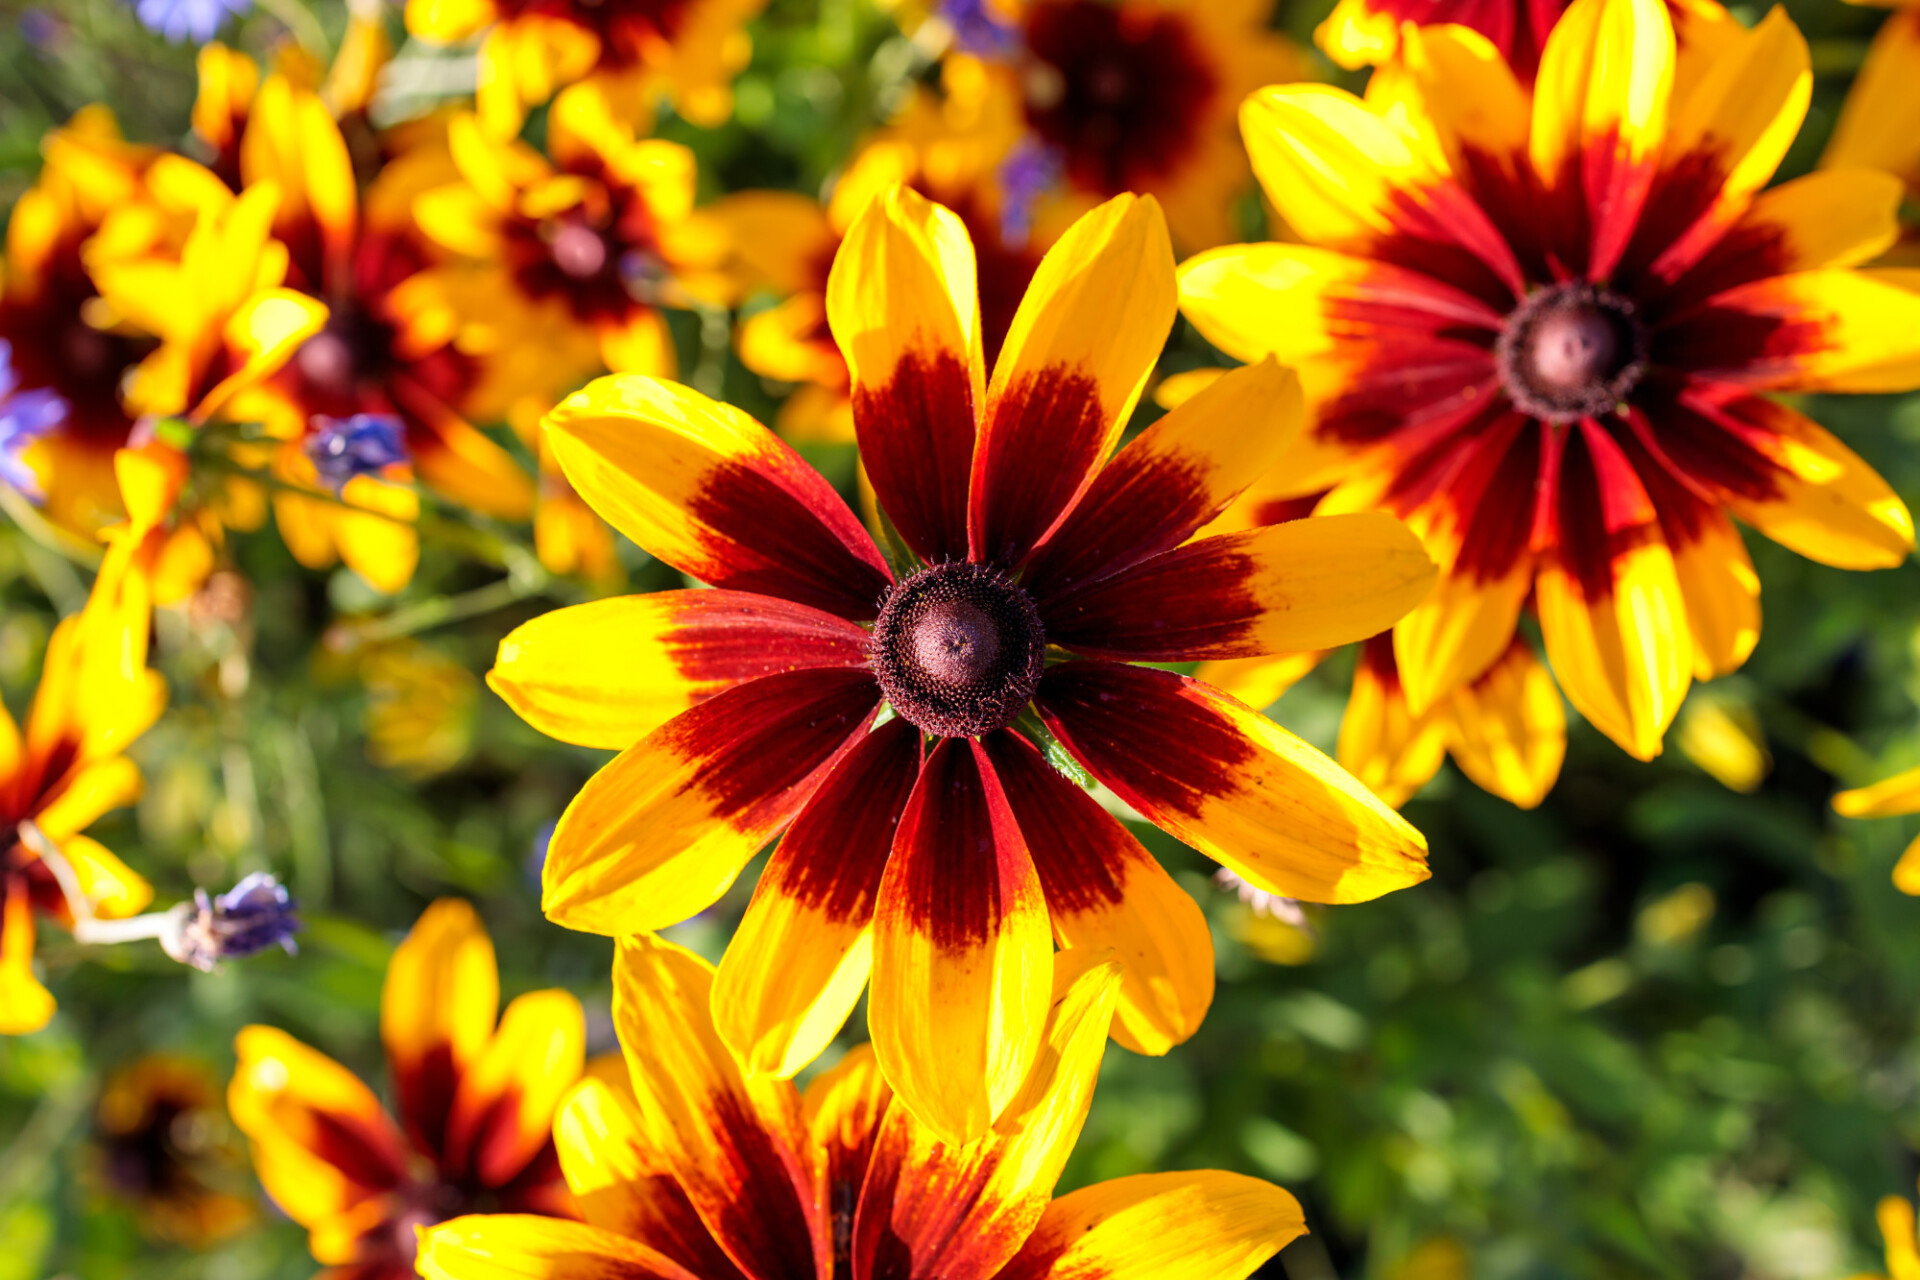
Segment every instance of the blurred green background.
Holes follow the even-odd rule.
[[[1148,1169],[1218,1166],[1269,1176],[1301,1195],[1313,1232],[1262,1273],[1294,1280],[1477,1277],[1830,1278],[1879,1267],[1873,1202],[1913,1191],[1920,1137],[1920,905],[1893,890],[1888,874],[1915,823],[1840,821],[1826,809],[1831,792],[1920,762],[1920,568],[1854,575],[1815,566],[1754,538],[1767,626],[1744,673],[1697,690],[1662,760],[1641,765],[1576,723],[1561,784],[1539,812],[1521,813],[1446,770],[1407,810],[1432,841],[1432,882],[1370,905],[1314,912],[1310,938],[1251,916],[1198,856],[1149,827],[1137,831],[1203,902],[1215,925],[1222,985],[1201,1034],[1163,1060],[1112,1050],[1066,1186]],[[199,1254],[155,1240],[115,1181],[95,1129],[97,1092],[115,1070],[154,1050],[201,1060],[224,1087],[233,1032],[252,1020],[282,1026],[379,1081],[378,993],[390,949],[428,900],[449,893],[474,899],[496,937],[507,994],[559,983],[586,1000],[595,1049],[610,1049],[608,942],[549,926],[537,911],[537,837],[603,756],[550,742],[524,725],[478,681],[511,626],[585,591],[522,565],[513,578],[427,539],[420,574],[400,598],[378,598],[352,576],[299,570],[270,527],[232,543],[233,566],[194,607],[162,616],[155,655],[174,691],[170,713],[133,751],[149,778],[146,798],[92,830],[172,900],[268,868],[290,882],[308,923],[297,959],[271,954],[208,976],[187,972],[150,947],[82,949],[49,926],[40,951],[62,1010],[50,1029],[0,1046],[0,1277],[260,1279],[311,1274],[302,1231],[265,1209],[256,1226]],[[667,119],[660,129],[699,153],[703,198],[750,186],[819,191],[861,136],[928,70],[886,15],[857,0],[775,0],[758,21],[734,121],[714,131]],[[0,211],[34,179],[40,135],[89,101],[108,101],[134,139],[178,146],[193,93],[193,51],[143,31],[121,0],[0,2]],[[23,709],[53,620],[84,596],[85,574],[10,524],[0,525],[0,694]],[[1809,166],[1880,14],[1825,0],[1788,6],[1815,45],[1815,107],[1784,174]],[[1920,398],[1851,397],[1808,405],[1909,498],[1920,501]],[[1682,743],[1713,740],[1714,712],[1757,723],[1772,765],[1753,795],[1735,794],[1691,760]],[[1337,659],[1282,699],[1273,714],[1330,750],[1351,665]],[[766,416],[775,396],[684,315],[682,365],[720,372],[727,398]],[[274,0],[227,28],[227,39],[267,57],[303,0]],[[751,873],[721,906],[673,934],[715,956],[751,889]],[[633,589],[679,585],[677,575],[622,545]],[[1276,19],[1304,41],[1328,5],[1304,0]],[[214,1159],[209,1178],[251,1199],[249,1170]],[[1215,359],[1182,325],[1168,367]],[[842,484],[851,484],[852,457],[828,447],[809,455]],[[319,0],[309,16],[337,38],[345,11]]]

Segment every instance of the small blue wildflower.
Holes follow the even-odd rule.
[[[1002,59],[1013,56],[1021,49],[1022,41],[1019,30],[999,17],[989,0],[941,0],[937,13],[954,31],[954,46],[964,52],[985,58]]]
[[[20,456],[25,447],[65,422],[69,409],[67,401],[51,389],[43,388],[18,391],[18,377],[12,366],[12,344],[0,338],[0,481],[36,501],[41,499],[37,478]]]
[[[188,40],[195,44],[203,44],[212,39],[227,18],[248,11],[253,0],[133,0],[137,19],[142,25],[173,42]]]
[[[196,889],[193,902],[171,909],[168,927],[159,939],[170,958],[209,973],[222,960],[248,957],[277,944],[290,955],[298,951],[292,935],[301,927],[290,892],[270,874],[254,871],[243,878],[231,891],[211,898],[204,889]]]
[[[1064,171],[1064,163],[1058,148],[1027,133],[1013,147],[1000,167],[998,176],[1003,196],[1001,219],[1001,239],[1010,248],[1024,247],[1031,234],[1034,205],[1041,196],[1058,184]]]
[[[20,12],[17,24],[21,37],[31,47],[41,50],[51,49],[64,33],[65,27],[59,18],[38,7],[28,7]]]
[[[549,852],[551,842],[557,823],[553,820],[546,820],[535,831],[528,855],[523,865],[525,871],[531,881],[536,885],[541,882]]]
[[[338,494],[355,476],[377,474],[386,467],[408,461],[409,456],[404,439],[404,426],[396,416],[383,414],[355,414],[343,420],[316,414],[312,420],[315,429],[304,442],[304,449],[324,484]]]

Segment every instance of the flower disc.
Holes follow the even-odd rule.
[[[904,581],[891,592],[874,627],[872,660],[879,684],[896,712],[926,733],[948,737],[974,737],[1008,726],[1028,702],[1043,671],[1045,634],[1032,599],[1005,574],[991,567],[968,563],[949,563],[927,567]]]

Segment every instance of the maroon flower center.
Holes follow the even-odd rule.
[[[351,301],[335,305],[325,326],[300,346],[291,363],[302,384],[303,399],[312,412],[345,417],[361,405],[363,390],[385,383],[393,363],[390,351],[393,329],[368,315]]]
[[[1561,423],[1609,414],[1626,399],[1646,369],[1647,334],[1630,300],[1585,282],[1558,285],[1531,293],[1507,318],[1495,349],[1503,386],[1517,408],[1536,419]]]
[[[605,238],[598,232],[579,221],[564,221],[553,229],[549,245],[549,253],[555,266],[565,275],[575,280],[586,280],[598,275],[606,265],[609,255]]]
[[[873,630],[872,663],[884,695],[898,714],[927,733],[944,737],[976,737],[1009,726],[1032,696],[1044,667],[1045,633],[1033,601],[1010,577],[993,567],[968,563],[947,563],[927,567],[901,582],[888,596]]]
[[[1060,150],[1068,176],[1078,187],[1110,194],[1141,188],[1171,172],[1192,154],[1197,133],[1217,87],[1216,78],[1185,17],[1173,13],[1146,14],[1093,0],[1034,5],[1026,24],[1026,41],[1032,57],[1023,74],[1026,122],[1042,140]]]

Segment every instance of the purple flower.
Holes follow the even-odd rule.
[[[304,449],[324,484],[338,494],[357,475],[376,475],[386,467],[408,461],[409,455],[404,442],[404,426],[396,416],[380,414],[355,414],[342,420],[316,414],[312,420],[316,430],[305,440]]]
[[[137,19],[149,29],[172,41],[188,40],[196,44],[203,44],[212,39],[228,16],[243,13],[251,7],[252,0],[133,0]]]
[[[18,377],[12,367],[12,344],[0,338],[0,480],[35,501],[41,498],[37,477],[19,456],[25,447],[65,422],[69,409],[67,401],[48,387],[18,391]]]
[[[998,175],[1003,197],[1001,217],[1001,240],[1010,247],[1024,247],[1031,233],[1033,210],[1036,201],[1060,181],[1065,166],[1059,149],[1027,133],[1016,143],[1000,166]]]
[[[1016,27],[1002,20],[994,10],[991,0],[941,0],[937,14],[954,30],[953,44],[961,51],[985,58],[1007,58],[1018,52],[1022,43],[1020,32]]]
[[[213,898],[203,889],[196,889],[193,902],[180,904],[169,912],[169,927],[160,934],[161,945],[171,958],[206,972],[212,971],[220,960],[250,956],[277,944],[290,955],[298,951],[292,936],[300,927],[289,892],[271,874],[257,872],[246,875],[231,891]]]

